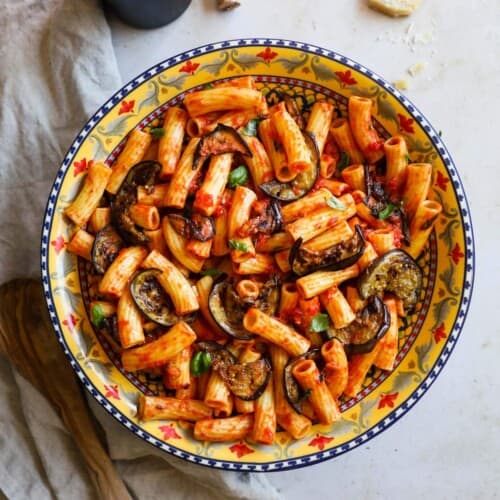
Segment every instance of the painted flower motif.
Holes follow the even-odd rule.
[[[119,393],[118,386],[116,385],[104,385],[105,391],[106,389],[105,397],[108,398],[113,398],[117,400],[121,400]]]
[[[257,54],[257,57],[263,59],[266,64],[269,64],[278,54],[279,53],[272,51],[271,47],[266,47],[266,49]]]
[[[446,339],[445,327],[443,321],[436,329],[432,330],[434,337],[435,342],[439,344],[440,340]]]
[[[238,443],[231,446],[230,445],[229,449],[231,452],[236,454],[238,458],[242,458],[241,457],[254,452],[254,450],[246,445],[242,442]]]
[[[90,168],[93,163],[93,160],[90,160],[87,162],[86,158],[81,159],[83,160],[73,162],[74,168],[74,177],[78,176],[80,173],[85,172]]]
[[[448,254],[452,259],[456,266],[459,263],[460,259],[465,257],[464,253],[461,250],[460,246],[456,243],[452,251]]]
[[[190,60],[188,60],[185,65],[180,68],[179,72],[187,73],[193,75],[197,69],[200,65],[199,63],[194,63]]]
[[[232,63],[230,63],[227,67],[228,71],[234,71],[236,68],[236,66]]]
[[[394,402],[396,399],[399,393],[395,392],[396,393],[387,394],[383,394],[380,399],[378,406],[378,409],[381,409],[387,406],[388,407],[393,408],[394,406]]]
[[[56,253],[57,256],[65,246],[65,242],[63,236],[61,235],[59,235],[56,239],[51,241],[51,244],[54,248]]]
[[[413,125],[414,121],[412,118],[408,118],[398,113],[400,128],[402,131],[413,134],[415,131]]]
[[[334,438],[325,436],[324,435],[316,434],[316,437],[309,442],[307,446],[316,447],[322,451],[325,447],[325,445],[331,442]]]
[[[436,180],[435,185],[439,187],[441,190],[446,191],[448,183],[450,182],[450,179],[446,177],[439,171],[437,171],[437,176]]]
[[[125,101],[125,100],[121,102],[121,105],[118,114],[121,115],[126,113],[133,112],[133,109],[135,104],[135,100]]]
[[[75,327],[79,320],[78,319],[78,318],[71,313],[70,313],[62,323],[69,328],[70,331],[73,331]]]
[[[416,366],[416,364],[414,360],[412,360],[408,363],[408,367],[413,370]]]
[[[163,438],[165,441],[171,438],[175,439],[179,439],[182,437],[177,434],[177,433],[172,424],[168,425],[164,425],[159,427],[159,429],[163,434]]]
[[[339,71],[335,72],[335,73],[339,78],[341,82],[342,86],[346,86],[353,85],[357,83],[357,79],[353,78],[352,74],[350,70],[343,71],[345,72]]]
[[[307,67],[302,68],[302,73],[307,74],[311,73],[311,69],[310,68],[306,66]]]

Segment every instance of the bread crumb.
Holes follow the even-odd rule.
[[[409,83],[407,79],[400,79],[393,82],[393,85],[396,89],[401,90],[407,90],[409,85]]]
[[[416,63],[411,66],[407,69],[408,74],[410,74],[410,76],[414,77],[422,71],[425,67],[425,63],[421,62],[420,63]]]
[[[368,0],[368,6],[373,9],[385,14],[393,17],[408,16],[412,14],[420,5],[420,0]]]

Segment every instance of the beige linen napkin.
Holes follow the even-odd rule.
[[[0,284],[15,277],[39,277],[39,244],[42,216],[52,182],[66,150],[88,117],[122,85],[112,47],[110,31],[98,0],[0,0]],[[2,358],[0,358],[0,489],[10,499],[29,499],[70,498],[74,500],[95,498],[79,453],[57,415],[47,401]],[[180,461],[144,443],[124,429],[96,403],[90,402],[106,433],[111,456],[133,495],[139,499],[162,498],[177,499],[238,498],[274,499],[279,497],[264,475],[216,471]]]

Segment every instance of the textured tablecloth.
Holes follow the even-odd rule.
[[[86,120],[121,84],[111,41],[110,31],[98,0],[0,0],[0,284],[15,277],[39,277],[39,243],[42,217],[49,190],[65,151]],[[41,395],[0,356],[0,488],[9,499],[69,498],[76,500],[95,497],[82,460],[59,418]],[[179,499],[234,498],[274,499],[279,497],[264,475],[210,470],[178,460],[147,445],[126,431],[95,402],[89,402],[106,433],[110,454],[134,496],[140,499],[159,498]]]

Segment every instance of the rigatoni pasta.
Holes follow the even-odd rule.
[[[92,273],[90,320],[110,337],[125,371],[146,371],[158,381],[158,395],[139,395],[138,416],[141,420],[179,420],[194,423],[193,434],[196,439],[215,442],[241,440],[269,446],[283,430],[297,440],[312,434],[314,423],[335,427],[344,401],[359,394],[372,367],[390,372],[397,362],[399,318],[410,312],[404,299],[383,289],[366,296],[361,285],[380,260],[404,249],[415,260],[422,252],[443,207],[429,197],[433,166],[429,164],[409,162],[408,144],[403,136],[379,137],[372,120],[372,100],[351,95],[346,116],[334,118],[335,105],[332,100],[318,101],[303,109],[288,98],[270,106],[250,75],[187,93],[182,103],[171,107],[151,125],[132,130],[111,169],[101,162],[92,163],[79,194],[65,212],[76,227],[65,249],[97,266],[103,274]],[[136,178],[125,200],[116,196],[141,159],[154,166],[152,178]],[[386,324],[377,338],[358,325],[376,324],[379,312]],[[324,169],[313,153],[306,134],[314,138]],[[290,387],[296,387],[299,402]],[[379,311],[372,305],[379,299]]]

